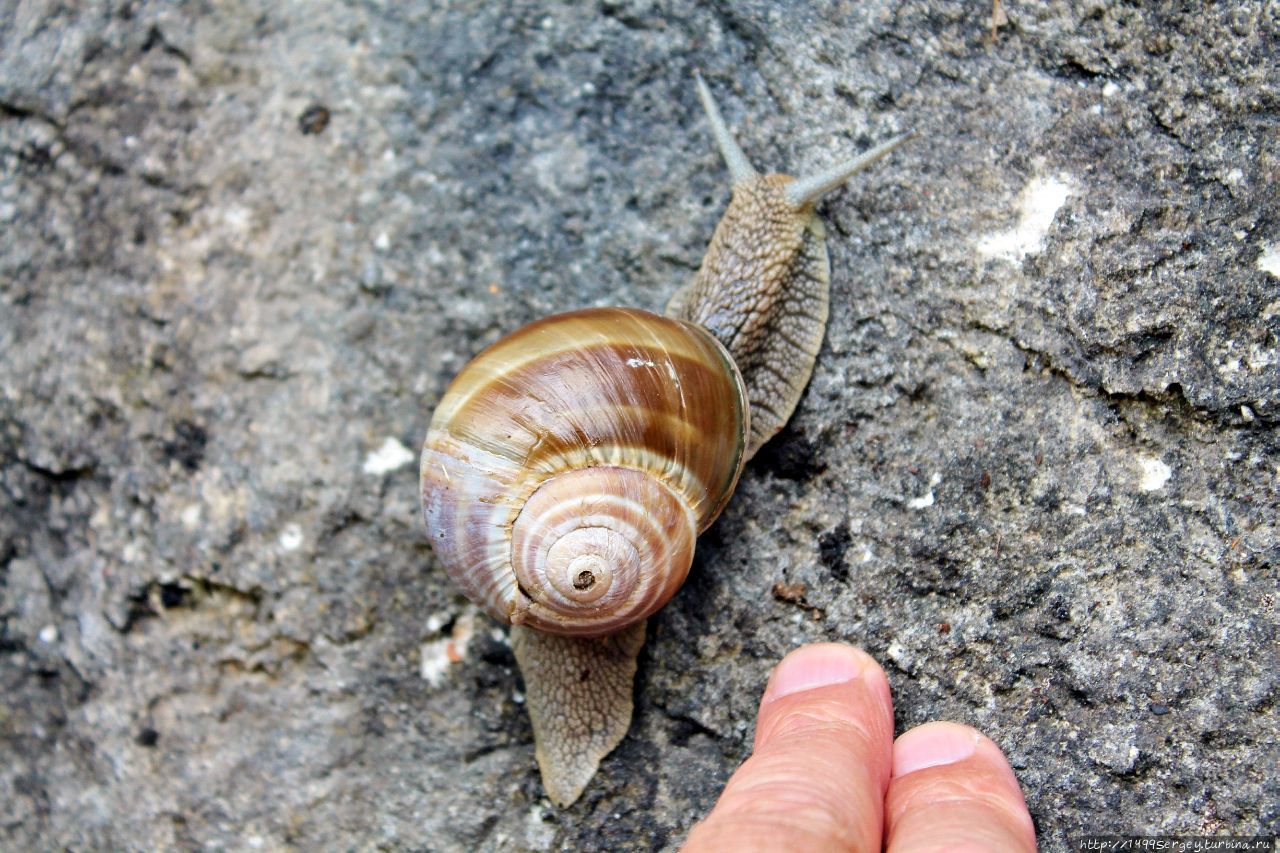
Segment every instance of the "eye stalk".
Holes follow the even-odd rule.
[[[788,201],[797,208],[810,204],[822,196],[845,183],[848,179],[882,159],[902,145],[918,136],[917,132],[911,131],[893,138],[859,155],[818,173],[806,177],[798,178],[787,187],[785,194]]]

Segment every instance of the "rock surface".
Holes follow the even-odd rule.
[[[887,666],[901,730],[942,717],[979,725],[1009,752],[1047,850],[1082,832],[1275,833],[1280,825],[1276,743],[1280,376],[1280,12],[1264,0],[1212,4],[1004,3],[1010,21],[996,31],[979,2],[565,4],[30,1],[0,12],[0,848],[656,849],[676,846],[750,748],[754,707],[771,664],[799,642],[835,638],[861,644]],[[701,543],[691,582],[655,620],[639,667],[634,728],[577,805],[560,813],[542,799],[518,674],[503,632],[456,595],[434,562],[418,513],[414,452],[445,383],[484,344],[538,315],[599,303],[658,308],[694,271],[728,191],[690,80],[701,68],[747,152],[760,166],[802,173],[912,127],[923,137],[825,202],[833,266],[833,316],[814,379],[791,426],[748,467],[734,501]]]

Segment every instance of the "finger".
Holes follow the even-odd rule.
[[[711,814],[690,833],[685,851],[817,850],[881,851],[884,797],[891,771],[892,709],[887,678],[876,662],[858,649],[837,643],[805,646],[789,654],[775,669],[761,703],[753,754],[730,780]]]
[[[999,747],[976,730],[956,723],[936,722],[917,727],[899,737],[893,747],[893,774],[885,804],[887,850],[891,853],[920,853],[924,851],[963,850],[1035,851],[1034,828],[1018,782]]]

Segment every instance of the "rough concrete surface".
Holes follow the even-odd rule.
[[[835,638],[863,645],[890,673],[899,731],[938,717],[979,725],[1010,754],[1047,850],[1082,832],[1275,833],[1279,824],[1276,615],[1280,460],[1280,13],[1275,3],[1003,2],[1009,21],[992,34],[989,2],[504,4],[481,2],[48,2],[4,0],[0,23],[0,849],[662,849],[676,846],[750,748],[755,706],[771,664],[800,642]],[[452,590],[433,558],[417,509],[416,449],[447,380],[486,342],[544,313],[603,303],[657,308],[693,274],[728,192],[691,80],[701,68],[747,152],[762,167],[803,173],[913,127],[922,137],[823,202],[833,263],[833,315],[814,378],[793,422],[747,469],[730,507],[702,540],[690,583],[652,623],[637,677],[634,728],[576,806],[557,812],[542,797],[518,675],[504,633]]]

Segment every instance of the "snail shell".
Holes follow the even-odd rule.
[[[465,593],[499,620],[555,634],[593,638],[613,634],[655,612],[677,591],[688,573],[697,534],[712,523],[730,497],[744,463],[749,415],[743,380],[727,350],[705,328],[631,308],[599,308],[548,317],[521,328],[480,353],[449,386],[434,415],[422,455],[421,480],[424,514],[437,556]]]

